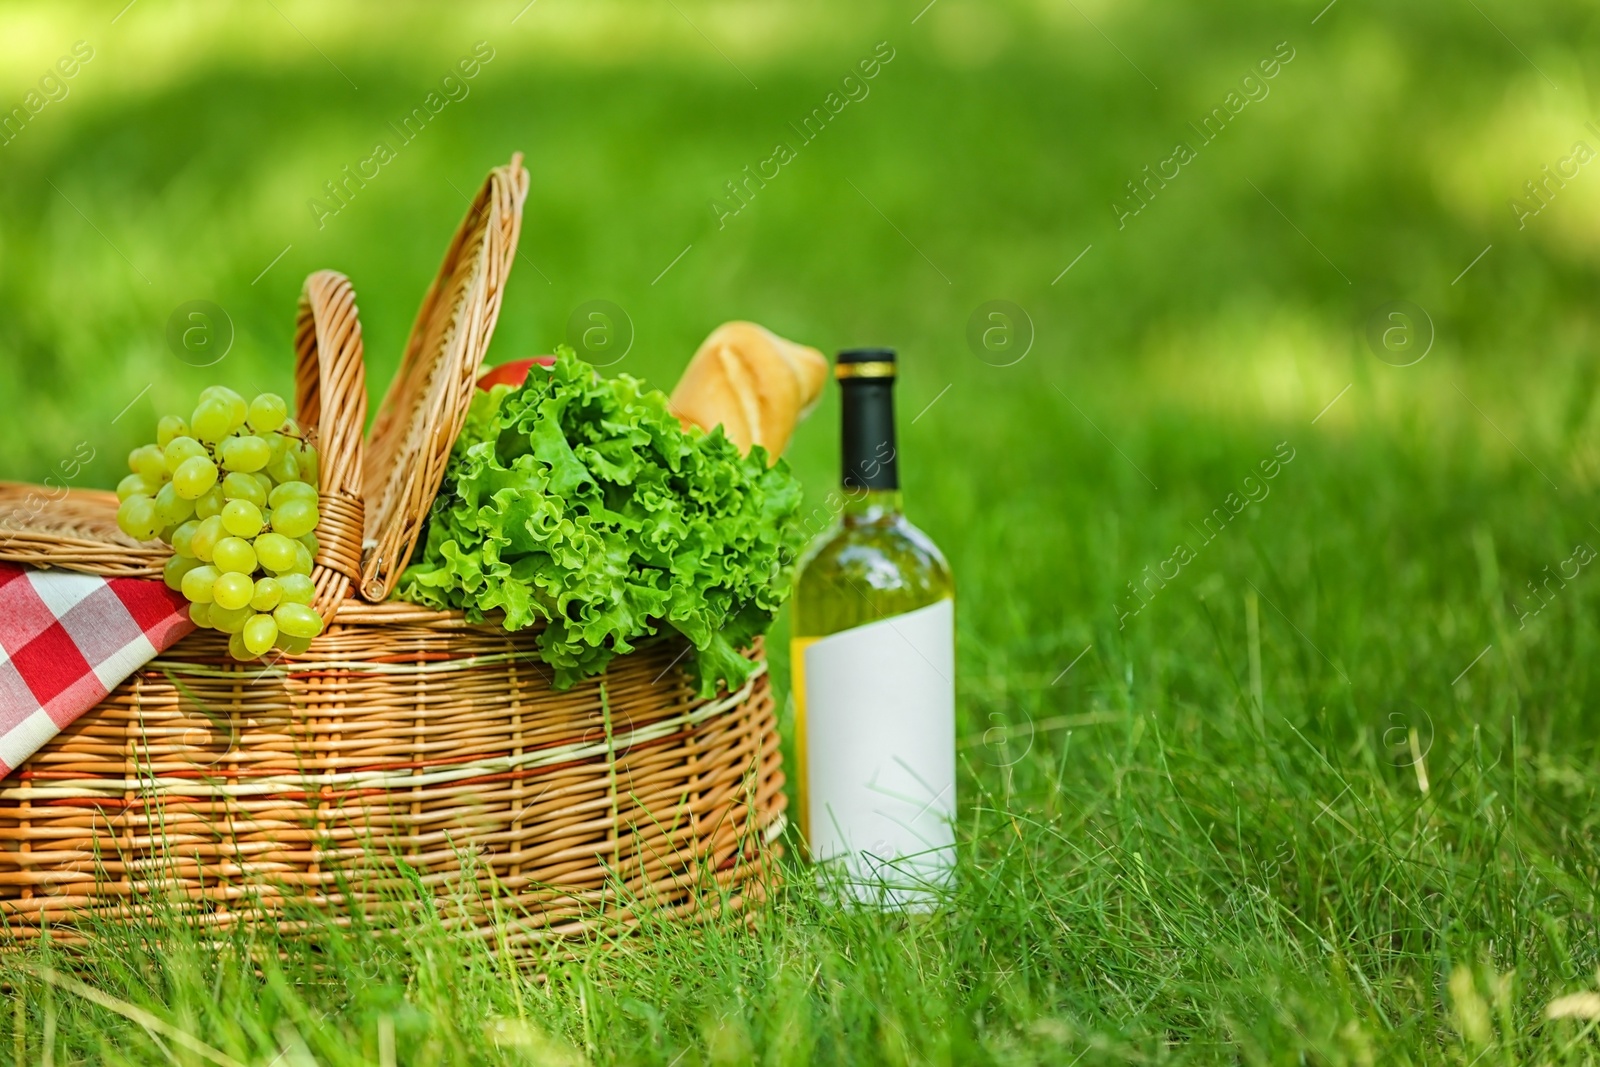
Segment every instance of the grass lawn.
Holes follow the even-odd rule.
[[[38,481],[85,440],[97,453],[79,484],[114,485],[124,453],[210,382],[289,392],[294,299],[311,269],[345,270],[360,297],[374,395],[391,374],[425,284],[481,175],[520,148],[533,174],[521,251],[490,360],[547,351],[579,302],[606,298],[627,311],[635,343],[618,367],[665,387],[713,325],[745,317],[826,349],[881,342],[900,348],[902,473],[913,518],[947,550],[959,587],[960,873],[945,907],[911,919],[821,904],[800,866],[755,924],[655,929],[623,947],[580,946],[533,977],[449,938],[436,916],[402,931],[224,942],[131,930],[76,960],[39,948],[1,957],[0,1047],[31,1063],[1286,1063],[1580,1063],[1600,1058],[1595,1022],[1546,1016],[1553,999],[1599,987],[1600,655],[1600,410],[1600,170],[1575,157],[1575,141],[1599,149],[1600,20],[1577,4],[1434,0],[1411,5],[936,0],[887,4],[521,0],[424,8],[286,3],[241,7],[142,0],[136,6],[12,4],[0,10],[0,106],[9,109],[79,39],[94,55],[0,156],[0,473]],[[336,212],[307,206],[483,40],[492,53],[469,87]],[[236,335],[225,360],[199,369],[176,358],[164,338],[172,309],[198,298],[224,307]],[[1026,309],[1033,344],[1014,364],[967,342],[974,309],[997,298]],[[836,479],[836,395],[799,433],[789,459],[819,501]],[[793,130],[883,41],[892,59],[809,143]],[[773,155],[781,141],[795,157],[734,212],[724,184]],[[786,679],[783,620],[773,638],[775,676]]]

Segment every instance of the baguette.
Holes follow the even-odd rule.
[[[720,424],[728,438],[746,453],[755,443],[765,447],[771,464],[783,453],[798,422],[814,408],[820,397],[828,375],[828,362],[820,351],[779,337],[755,323],[735,321],[724,324],[712,332],[691,360],[669,399],[674,412],[685,425],[694,424],[709,432]]]

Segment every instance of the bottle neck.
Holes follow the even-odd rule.
[[[897,511],[899,487],[893,401],[893,377],[880,378],[847,378],[842,380],[842,484],[849,498],[875,498],[883,494],[893,494]]]
[[[903,498],[900,490],[873,490],[847,489],[842,514],[843,523],[850,526],[861,526],[891,523],[899,520],[903,514]]]

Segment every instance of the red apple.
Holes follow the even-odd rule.
[[[491,368],[484,372],[477,382],[477,388],[487,391],[494,386],[503,384],[519,387],[524,383],[532,367],[537,365],[548,368],[554,365],[556,357],[547,355],[511,361]]]

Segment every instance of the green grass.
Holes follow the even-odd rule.
[[[388,7],[223,9],[142,0],[111,26],[114,9],[13,5],[0,14],[1,104],[82,37],[97,57],[0,157],[0,453],[5,475],[38,481],[85,439],[98,453],[82,484],[113,484],[120,455],[210,382],[288,391],[294,299],[306,272],[332,266],[351,274],[361,305],[374,395],[388,379],[429,276],[475,183],[519,148],[533,180],[522,246],[491,359],[548,350],[580,300],[615,300],[637,330],[623,369],[664,385],[717,322],[744,316],[825,348],[888,342],[902,349],[902,470],[912,516],[946,548],[959,581],[961,860],[956,890],[938,914],[909,920],[827,907],[798,867],[756,924],[660,929],[519,975],[426,915],[394,934],[329,932],[308,941],[111,938],[82,960],[35,948],[0,963],[18,998],[0,1014],[0,1049],[22,1048],[27,1062],[202,1063],[178,1031],[246,1063],[375,1063],[390,1032],[399,1062],[794,1063],[1580,1063],[1600,1058],[1593,1029],[1544,1016],[1550,1000],[1600,983],[1597,728],[1600,582],[1586,565],[1521,624],[1535,584],[1599,536],[1600,414],[1595,411],[1600,174],[1585,168],[1522,230],[1506,202],[1590,133],[1600,25],[1577,5],[1431,2],[1395,10],[1350,0],[1324,5],[974,2],[859,4],[568,3],[460,5],[451,16]],[[472,87],[321,231],[304,204],[482,38],[497,50]],[[707,203],[883,39],[897,50],[872,87],[722,230]],[[1285,39],[1296,57],[1214,143],[1120,231],[1109,202]],[[165,349],[166,316],[196,297],[227,308],[239,337],[225,362],[193,370]],[[1375,360],[1362,335],[1374,308],[1399,298],[1426,308],[1436,336],[1425,360],[1404,369]],[[1038,338],[1020,364],[993,368],[966,348],[967,317],[991,297],[1025,306]],[[830,397],[790,453],[818,500],[834,480],[836,401]],[[1283,441],[1295,457],[1209,544],[1195,531]],[[1130,589],[1186,540],[1196,556],[1119,629]],[[161,1021],[154,1032],[42,975],[52,966]]]

